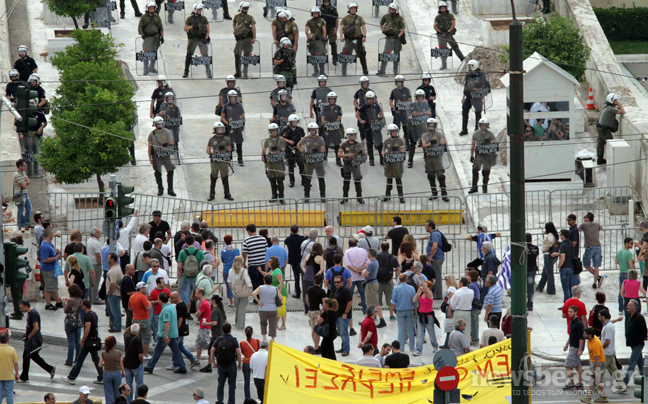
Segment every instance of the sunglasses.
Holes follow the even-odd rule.
[[[339,284],[344,282],[338,281],[333,282],[336,284]]]

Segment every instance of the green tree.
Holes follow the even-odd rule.
[[[553,13],[547,21],[541,17],[537,16],[523,27],[524,51],[524,57],[527,58],[536,52],[555,63],[575,77],[579,81],[584,79],[585,67],[590,55],[590,49],[585,42],[578,28],[571,19]],[[500,55],[500,61],[508,62],[508,55]],[[504,50],[508,51],[508,46],[502,46]]]
[[[77,19],[84,15],[85,13],[94,11],[100,4],[102,0],[42,0],[43,3],[47,4],[48,8],[54,13],[59,16],[72,18],[76,29],[80,28],[78,24]]]
[[[53,174],[58,182],[72,184],[82,183],[95,176],[101,193],[106,189],[100,176],[115,172],[130,161],[128,147],[133,139],[133,134],[128,129],[134,122],[135,105],[132,101],[135,92],[132,86],[122,76],[122,71],[114,59],[115,45],[111,38],[97,31],[83,31],[79,30],[74,33],[79,44],[69,46],[66,51],[58,54],[52,61],[59,71],[61,84],[52,102],[52,123],[57,135],[43,140],[38,158],[44,169]],[[84,57],[76,57],[80,48],[88,51]],[[91,44],[87,41],[100,41],[101,44]]]

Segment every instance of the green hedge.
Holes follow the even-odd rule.
[[[595,8],[594,11],[605,34],[609,38],[624,40],[648,40],[648,8],[638,8],[613,8],[607,9]]]

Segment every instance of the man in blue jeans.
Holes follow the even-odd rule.
[[[574,270],[573,265],[573,254],[574,248],[572,242],[569,237],[570,235],[569,230],[563,228],[560,232],[561,243],[559,248],[559,252],[555,252],[550,255],[553,257],[559,257],[558,268],[559,268],[561,283],[563,290],[563,302],[571,298],[571,287],[574,286],[574,279],[573,274]],[[564,305],[559,307],[561,311]]]
[[[136,385],[138,389],[144,384],[143,379],[143,346],[140,337],[140,324],[134,323],[124,331],[124,340],[125,350],[123,362],[126,383],[130,386],[131,390],[127,399],[128,404],[133,400],[133,394]]]
[[[349,335],[349,324],[352,320],[352,314],[353,294],[349,288],[345,286],[344,276],[338,275],[333,278],[335,289],[332,298],[336,299],[338,303],[337,318],[337,329],[342,341],[341,349],[336,351],[336,353],[341,353],[342,356],[348,356],[350,348]]]
[[[639,311],[640,306],[638,301],[633,299],[628,302],[627,309],[630,314],[630,317],[626,324],[625,336],[626,338],[626,346],[631,347],[631,353],[627,369],[623,381],[627,385],[635,367],[638,366],[639,372],[643,376],[644,359],[642,353],[644,346],[644,342],[648,337],[648,331],[646,327],[646,321]]]
[[[407,283],[407,275],[401,274],[399,277],[399,284],[393,290],[391,303],[392,309],[396,311],[396,315],[398,328],[398,340],[404,350],[406,335],[409,343],[409,348],[412,353],[415,349],[414,316],[414,310],[415,306],[413,299],[416,294],[415,288]]]
[[[425,226],[426,230],[429,234],[428,241],[426,247],[426,253],[429,259],[432,268],[435,274],[437,281],[433,287],[433,293],[434,299],[443,299],[443,285],[440,281],[442,278],[442,266],[445,260],[445,254],[442,249],[443,245],[442,238],[442,234],[436,228],[436,223],[432,220],[428,220]],[[421,240],[425,239],[424,236]]]
[[[121,282],[123,276],[117,255],[115,252],[108,254],[108,264],[111,269],[107,272],[106,281],[108,285],[106,293],[106,299],[110,322],[111,327],[109,329],[110,332],[122,332],[121,307]]]
[[[27,167],[27,163],[22,158],[16,161],[17,170],[13,176],[13,193],[14,197],[18,195],[20,196],[20,203],[18,206],[17,225],[19,230],[25,228],[29,228],[32,206],[28,194],[28,187],[30,183],[30,180],[26,173]]]
[[[218,370],[217,404],[224,404],[224,390],[226,379],[228,383],[228,404],[235,404],[235,394],[237,370],[240,371],[242,367],[241,353],[237,339],[231,335],[231,324],[227,323],[222,325],[223,335],[215,340],[210,351],[210,362],[215,364]]]
[[[153,356],[144,369],[144,372],[152,374],[156,364],[168,344],[172,352],[172,361],[178,367],[173,373],[186,374],[187,372],[184,360],[178,346],[178,336],[179,338],[176,309],[169,301],[169,294],[162,292],[159,296],[159,301],[162,306],[162,310],[159,316],[157,339]]]
[[[594,276],[593,288],[601,288],[603,277],[599,275],[599,269],[602,263],[601,246],[599,232],[604,229],[600,224],[594,221],[594,215],[592,212],[588,212],[584,217],[584,222],[579,225],[578,229],[583,232],[585,251],[583,255],[583,266]]]
[[[633,239],[629,237],[624,239],[624,247],[616,253],[615,262],[619,269],[619,289],[620,289],[624,281],[628,279],[627,273],[630,269],[634,268],[634,254],[631,249],[633,245]],[[623,312],[624,299],[620,292],[618,295],[618,310],[620,314]]]
[[[193,246],[195,239],[193,235],[187,235],[185,240],[187,247],[178,254],[178,272],[182,274],[182,282],[180,292],[181,299],[186,304],[190,304],[191,294],[195,288],[197,276],[200,271],[199,264],[205,260],[204,255],[202,251]]]

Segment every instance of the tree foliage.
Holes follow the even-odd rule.
[[[100,190],[103,191],[102,175],[116,172],[120,167],[128,163],[130,159],[128,148],[133,139],[133,135],[128,129],[134,122],[134,112],[136,108],[132,100],[135,90],[121,75],[121,70],[114,59],[115,45],[111,38],[97,31],[78,31],[74,34],[79,43],[69,47],[54,58],[53,62],[59,71],[61,84],[57,91],[58,95],[52,99],[52,122],[57,135],[43,140],[38,160],[46,170],[54,175],[58,182],[73,184],[82,183],[96,175]],[[80,49],[86,50],[88,54],[78,58]],[[91,44],[87,41],[98,41],[102,43]]]
[[[77,19],[84,15],[85,13],[94,11],[100,4],[102,0],[42,0],[43,3],[47,4],[48,8],[54,13],[59,16],[72,18],[76,28],[79,29]]]

